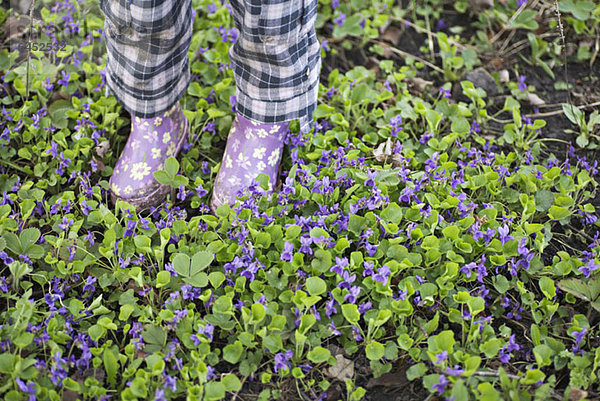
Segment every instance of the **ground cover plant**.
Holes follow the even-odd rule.
[[[182,101],[192,130],[179,161],[171,158],[155,178],[174,187],[167,203],[140,215],[127,203],[109,204],[108,179],[127,137],[130,119],[114,98],[104,96],[102,15],[93,1],[44,1],[35,23],[41,41],[67,43],[49,51],[15,49],[29,34],[15,12],[2,9],[3,41],[11,46],[0,51],[2,86],[0,129],[0,303],[0,395],[4,400],[221,400],[381,400],[464,400],[599,399],[600,243],[597,214],[599,66],[600,6],[586,0],[546,1],[320,1],[318,26],[324,62],[314,133],[302,137],[294,124],[288,136],[280,192],[266,197],[263,176],[233,207],[223,206],[213,216],[206,205],[235,109],[235,88],[226,50],[238,38],[225,2],[197,0],[190,60],[194,79]]]

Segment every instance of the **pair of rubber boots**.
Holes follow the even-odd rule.
[[[171,109],[159,116],[152,118],[132,117],[131,133],[119,159],[116,164],[109,182],[112,201],[122,199],[135,206],[138,211],[163,203],[171,187],[159,183],[154,177],[153,172],[163,169],[165,161],[171,156],[176,158],[188,137],[189,125],[178,101]],[[278,175],[282,152],[289,123],[271,124],[260,124],[237,114],[229,134],[221,166],[216,179],[209,207],[214,211],[224,203],[233,204],[239,191],[251,185],[261,172],[269,177],[269,186],[275,185]]]

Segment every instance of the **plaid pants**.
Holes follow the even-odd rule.
[[[262,123],[278,123],[299,119],[302,133],[312,129],[312,114],[316,108],[321,64],[320,49],[314,26],[317,10],[317,0],[230,0],[233,19],[239,35],[229,52],[236,84],[236,111],[247,118]],[[127,111],[142,118],[150,118],[162,114],[176,103],[184,93],[191,79],[188,52],[191,41],[194,13],[191,0],[100,0],[100,7],[105,15],[105,32],[107,52],[106,72],[107,94],[113,94]]]

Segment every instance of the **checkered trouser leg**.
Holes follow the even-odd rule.
[[[185,92],[191,79],[188,54],[192,33],[193,10],[191,0],[100,0],[100,7],[105,15],[105,34],[107,53],[106,69],[107,93],[114,95],[124,108],[132,114],[141,118],[150,118],[160,115],[172,107]]]
[[[321,64],[320,47],[314,27],[317,11],[317,0],[230,0],[235,25],[239,32],[238,41],[229,49],[236,83],[237,112],[249,119],[262,123],[277,123],[299,119],[301,132],[308,132],[312,127],[312,114],[316,107]],[[107,88],[130,113],[143,118],[150,118],[165,112],[181,97],[190,81],[188,50],[191,42],[193,13],[190,0],[130,0],[100,0],[100,6],[105,15],[105,28],[107,48]]]
[[[301,132],[308,132],[312,127],[312,113],[316,109],[321,64],[320,45],[317,39],[314,25],[317,17],[317,0],[231,0],[234,21],[239,33],[238,41],[229,49],[237,87],[237,112],[249,119],[264,123],[275,123],[299,119]]]

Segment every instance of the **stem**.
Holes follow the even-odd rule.
[[[31,174],[26,171],[21,167],[14,163],[3,159],[0,159],[0,164],[3,164],[26,175],[32,177],[33,177]]]

